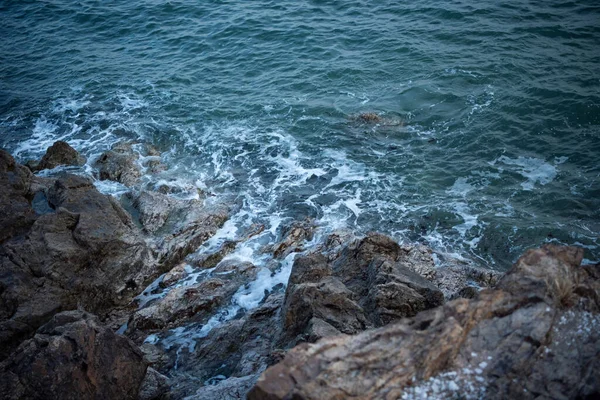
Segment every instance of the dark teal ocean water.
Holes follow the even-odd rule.
[[[452,254],[503,270],[525,249],[550,241],[585,246],[588,261],[600,260],[600,5],[595,1],[378,1],[53,1],[0,1],[0,145],[22,161],[38,157],[57,139],[67,140],[90,159],[80,172],[94,174],[93,162],[101,152],[120,140],[143,140],[157,145],[170,169],[162,174],[145,177],[144,185],[168,184],[179,189],[179,196],[197,196],[197,187],[221,197],[233,193],[241,207],[226,227],[225,236],[251,223],[262,223],[274,234],[291,219],[314,217],[323,232],[345,227],[361,231],[378,230],[402,240],[423,242],[443,254]],[[380,123],[363,123],[355,117],[362,112],[380,113]],[[117,195],[127,189],[119,185],[97,182],[100,190]]]

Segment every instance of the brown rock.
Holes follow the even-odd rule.
[[[146,244],[133,225],[128,215],[112,198],[100,194],[86,178],[66,174],[57,180],[48,191],[48,203],[55,211],[37,217],[25,236],[14,235],[16,228],[6,230],[13,235],[0,245],[0,285],[2,300],[7,306],[7,312],[0,313],[0,357],[4,357],[21,341],[58,311],[77,308],[78,305],[92,311],[101,313],[116,305],[129,303],[136,291],[151,275],[156,273],[156,265]],[[15,205],[10,202],[2,204],[9,210]]]
[[[433,261],[430,254],[423,248],[408,246],[402,247],[392,239],[380,234],[372,233],[347,245],[340,250],[333,250],[338,247],[331,235],[324,248],[325,254],[313,253],[297,258],[294,263],[286,292],[286,298],[282,311],[282,338],[280,343],[284,348],[306,340],[312,340],[339,332],[347,334],[354,334],[370,327],[381,326],[405,317],[414,316],[420,311],[438,306],[445,300],[440,290],[415,271],[433,274]],[[321,321],[333,329],[325,329]]]
[[[99,178],[102,180],[110,180],[119,182],[127,186],[133,186],[137,184],[141,175],[141,169],[137,162],[139,158],[139,154],[134,151],[131,143],[119,143],[110,150],[102,154],[96,163],[99,170]]]
[[[282,310],[283,324],[286,339],[292,340],[306,331],[312,318],[318,318],[326,322],[341,332],[351,334],[359,332],[370,326],[362,307],[352,300],[353,294],[340,280],[334,277],[327,277],[316,283],[306,283],[288,287],[286,294],[286,299]]]
[[[600,347],[600,317],[596,292],[600,286],[597,275],[578,266],[582,253],[578,248],[545,246],[526,253],[498,284],[498,290],[483,290],[477,299],[459,299],[400,322],[353,336],[337,336],[323,339],[315,344],[303,344],[290,351],[282,362],[268,369],[248,395],[248,399],[333,399],[346,398],[379,399],[448,398],[485,399],[594,398],[600,395]],[[555,287],[572,288],[572,293],[557,292]],[[571,284],[554,284],[563,280]]]
[[[30,190],[32,175],[28,169],[16,163],[12,156],[0,148],[0,227],[0,243],[10,237],[26,232],[36,219],[35,213],[30,204]]]
[[[114,333],[101,325],[95,316],[81,311],[70,311],[55,315],[50,322],[40,328],[33,338],[22,343],[11,357],[1,364],[0,397],[7,399],[52,399],[136,399],[147,367],[142,354],[130,340]]]
[[[370,123],[376,123],[381,121],[381,117],[376,113],[372,112],[368,112],[366,113],[362,113],[358,115],[357,119],[363,122]]]
[[[52,169],[60,165],[75,166],[81,166],[86,163],[86,159],[82,156],[66,142],[62,141],[57,141],[50,147],[49,147],[39,163],[33,165],[32,171],[34,172],[46,169]]]

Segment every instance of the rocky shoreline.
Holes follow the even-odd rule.
[[[342,230],[317,239],[313,221],[296,221],[277,231],[277,240],[262,247],[269,260],[264,268],[229,255],[239,246],[262,235],[264,227],[254,226],[235,240],[220,241],[198,252],[226,223],[235,205],[199,192],[197,199],[178,199],[167,185],[151,189],[140,182],[143,175],[164,170],[159,151],[144,143],[120,143],[98,158],[92,178],[66,172],[50,177],[35,176],[34,172],[67,165],[81,166],[86,160],[65,142],[56,142],[40,161],[19,165],[6,151],[0,151],[0,397],[8,399],[51,398],[66,399],[254,399],[573,398],[597,398],[600,394],[600,266],[581,266],[582,250],[571,247],[547,246],[526,252],[506,275],[451,261],[437,266],[428,247],[400,244],[382,234],[370,233],[361,238]],[[92,179],[116,181],[130,189],[119,199],[98,192]],[[266,279],[274,285],[261,287]]]

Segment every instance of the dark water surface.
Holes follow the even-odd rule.
[[[57,138],[67,140],[90,159],[83,172],[93,172],[92,163],[102,151],[121,139],[148,140],[161,149],[171,170],[146,179],[147,186],[165,182],[180,189],[182,196],[196,196],[198,187],[218,195],[235,194],[243,206],[228,226],[230,231],[259,221],[273,232],[292,218],[315,217],[324,232],[345,226],[361,231],[378,230],[404,240],[424,242],[442,253],[455,254],[502,270],[525,249],[548,241],[584,245],[588,261],[600,260],[600,5],[595,1],[431,1],[409,2],[383,1],[54,1],[0,1],[0,144],[22,161],[40,156]],[[382,118],[378,124],[366,123],[354,118],[361,112],[378,112]],[[98,182],[99,189],[116,195],[126,189],[119,185]]]

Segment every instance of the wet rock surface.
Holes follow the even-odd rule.
[[[597,266],[580,266],[580,249],[550,246],[527,252],[506,275],[439,256],[423,245],[400,244],[391,238],[374,232],[358,238],[352,231],[336,231],[323,238],[313,220],[285,221],[275,232],[252,222],[240,228],[224,225],[236,204],[208,196],[180,197],[165,184],[153,189],[142,176],[165,170],[158,151],[143,143],[118,143],[97,164],[100,176],[130,186],[128,193],[119,199],[99,193],[89,178],[68,174],[40,178],[0,149],[0,355],[0,397],[5,398],[43,398],[238,399],[249,395],[252,399],[405,398],[522,398],[570,398],[598,397],[600,274]],[[69,160],[61,144],[49,149],[47,160]]]
[[[600,324],[598,290],[600,286],[597,267],[579,267],[583,253],[580,249],[547,245],[540,249],[528,251],[499,282],[496,288],[482,291],[477,299],[459,299],[391,325],[352,336],[337,336],[324,339],[315,344],[303,344],[290,351],[282,362],[268,369],[249,394],[250,399],[405,398],[558,398],[594,398],[600,394],[600,382],[596,379],[600,371],[600,337],[595,330]]]
[[[102,326],[97,317],[81,311],[70,311],[57,314],[46,324],[39,328],[33,338],[22,343],[10,358],[1,364],[0,395],[3,399],[85,399],[137,399],[140,386],[146,373],[147,365],[140,350],[128,339]]]
[[[430,273],[433,269],[433,260],[425,255],[422,249],[401,246],[390,238],[383,235],[372,233],[365,238],[356,240],[343,248],[333,257],[315,253],[296,259],[291,274],[286,293],[286,299],[282,310],[283,322],[283,343],[284,347],[312,338],[317,338],[326,333],[337,333],[354,334],[372,327],[381,326],[408,316],[413,316],[420,311],[441,305],[444,300],[442,292],[417,272]]]
[[[96,163],[99,173],[100,180],[110,180],[122,183],[127,186],[133,186],[137,184],[142,174],[141,168],[137,162],[139,159],[139,154],[135,152],[131,143],[119,143],[110,150],[102,154],[99,158]]]
[[[310,241],[313,237],[315,227],[312,221],[308,220],[303,221],[298,221],[293,223],[288,227],[287,227],[283,233],[283,240],[274,246],[273,251],[274,257],[278,259],[283,259],[291,253],[294,252],[300,252],[304,250],[303,245],[306,241]]]
[[[129,326],[130,331],[137,329],[148,331],[158,330],[179,325],[183,322],[199,322],[204,321],[210,317],[218,307],[223,305],[238,289],[243,284],[256,278],[256,267],[250,264],[236,266],[230,270],[232,274],[222,274],[217,277],[207,279],[199,283],[174,288],[163,298],[158,300],[151,305],[134,313],[130,319]]]
[[[47,150],[45,154],[39,162],[34,161],[27,164],[33,172],[35,172],[46,169],[52,169],[58,166],[83,166],[86,162],[86,158],[81,155],[67,143],[63,141],[57,141]]]
[[[1,206],[14,216],[21,215],[29,222],[25,225],[19,220],[7,230],[11,235],[0,246],[0,283],[3,301],[8,307],[2,314],[0,343],[3,350],[25,338],[58,311],[72,309],[80,306],[92,312],[101,313],[115,306],[127,304],[135,293],[155,270],[156,264],[146,243],[133,225],[129,216],[114,199],[99,193],[87,178],[71,175],[63,175],[51,184],[46,193],[47,201],[53,212],[41,215],[33,214],[21,192],[21,202],[12,201],[10,197]],[[21,182],[22,192],[33,186],[33,178]],[[31,224],[22,235],[15,234],[20,226],[24,228]]]
[[[173,397],[178,398],[189,395],[200,400],[200,395],[212,394],[222,396],[232,395],[232,393],[239,393],[243,394],[242,398],[266,368],[274,362],[275,353],[274,342],[279,330],[279,313],[283,295],[279,294],[270,295],[262,305],[240,318],[227,322],[217,329],[213,329],[206,337],[197,339],[194,351],[189,353],[184,353],[179,362],[181,366],[177,373],[194,376],[205,386],[198,391],[199,384],[185,380],[172,390]]]
[[[98,192],[89,178],[68,174],[45,178],[35,177],[29,169],[19,164],[7,153],[0,149],[0,221],[2,225],[0,237],[0,359],[9,365],[18,364],[23,356],[15,352],[19,344],[32,343],[32,337],[38,338],[41,327],[66,310],[82,309],[98,314],[111,327],[131,311],[133,297],[141,292],[147,284],[163,270],[171,268],[215,232],[227,217],[227,210],[217,205],[206,208],[201,201],[189,202],[169,210],[169,218],[176,220],[158,236],[148,236],[151,232],[139,230],[135,217],[128,213],[115,198]],[[139,383],[137,387],[126,392],[111,392],[102,387],[97,388],[101,394],[96,396],[91,388],[84,393],[74,391],[72,395],[58,394],[58,398],[137,398]],[[167,390],[168,385],[156,374],[146,380],[145,398],[154,398]],[[20,386],[6,383],[11,376],[7,371],[0,378],[8,398],[30,398],[34,396]],[[114,332],[106,327],[94,316],[86,313],[80,319],[93,326],[85,332]],[[45,160],[55,162],[63,145],[54,145],[47,153]],[[61,354],[49,351],[45,356],[47,364],[60,363]],[[116,350],[112,341],[96,343],[106,352]],[[41,381],[40,385],[50,385],[52,380],[68,379],[61,376],[48,375],[50,380]],[[228,291],[236,291],[235,284],[230,284]],[[31,380],[40,371],[33,369]],[[48,341],[42,341],[35,346],[45,346]],[[108,385],[108,381],[99,380],[101,385]]]

